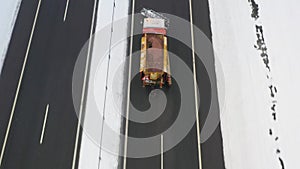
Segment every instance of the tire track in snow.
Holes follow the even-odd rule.
[[[277,103],[276,95],[278,91],[276,85],[274,85],[273,79],[268,52],[267,46],[265,42],[264,34],[263,29],[263,25],[259,23],[259,5],[254,1],[256,0],[248,0],[249,3],[252,11],[250,16],[254,19],[254,23],[256,34],[256,39],[257,37],[256,43],[253,47],[260,52],[260,55],[265,66],[266,70],[266,77],[268,81],[269,85],[268,87],[270,91],[270,96],[271,104],[270,109],[271,113],[271,117],[274,122],[272,126],[269,129],[269,135],[274,138],[275,143],[277,147],[275,151],[275,155],[277,156],[282,169],[285,169],[285,166],[284,161],[281,154],[281,151],[279,143],[279,137],[280,136],[276,135],[276,131],[271,128],[276,128],[277,124],[277,113],[276,109]]]

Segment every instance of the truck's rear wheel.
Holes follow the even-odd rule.
[[[163,78],[161,78],[159,86],[160,86],[161,89],[163,86]]]
[[[168,75],[167,80],[168,86],[172,86],[170,85],[172,84],[170,75]]]
[[[144,80],[142,82],[142,87],[145,87],[146,84]]]

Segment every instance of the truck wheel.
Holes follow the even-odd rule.
[[[172,82],[171,81],[171,77],[169,75],[167,79],[168,86],[171,86]]]
[[[145,85],[145,81],[142,81],[142,87],[145,87],[146,83]]]
[[[161,79],[159,83],[159,87],[162,88],[163,86],[163,79]]]

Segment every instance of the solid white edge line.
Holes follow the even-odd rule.
[[[131,23],[131,29],[130,46],[129,60],[129,64],[128,71],[129,69],[128,76],[127,93],[126,113],[125,131],[125,139],[124,146],[123,163],[123,169],[126,169],[127,156],[127,152],[128,136],[128,123],[129,113],[130,95],[130,84],[131,74],[132,54],[133,46],[132,48],[133,42],[133,36],[134,18],[135,0],[132,0],[132,4]]]
[[[67,0],[66,3],[64,15],[63,21],[65,22],[67,16],[69,3],[69,0]]]
[[[1,152],[0,161],[0,167],[1,167],[4,154],[8,137],[10,130],[11,125],[14,114],[15,108],[17,101],[19,93],[19,92],[22,82],[24,71],[26,67],[27,60],[30,48],[36,23],[40,8],[41,2],[41,0],[39,0],[38,7],[37,5],[37,10],[35,16],[32,28],[26,52],[22,67],[21,73],[19,79],[13,104],[11,111],[11,112],[7,128],[3,144]]]
[[[47,104],[45,112],[44,120],[43,124],[42,129],[40,140],[40,144],[44,143],[43,142],[44,135],[45,129],[46,124],[48,115],[49,105],[50,104]]]
[[[161,136],[161,169],[165,168],[164,167],[164,138],[162,134]]]
[[[79,114],[77,126],[76,136],[75,141],[73,158],[72,165],[72,169],[75,169],[76,160],[78,145],[79,134],[81,121],[83,108],[83,105],[85,93],[86,84],[88,69],[90,59],[90,55],[92,40],[93,39],[92,37],[94,25],[95,18],[96,4],[97,4],[96,1],[98,0],[94,0],[94,4],[92,20],[90,32],[90,34],[88,48],[86,63],[85,67],[84,78],[82,90],[81,100]]]
[[[192,5],[192,0],[189,0],[190,16],[191,35],[192,49],[193,68],[193,72],[194,86],[194,91],[195,103],[196,121],[197,131],[198,155],[199,169],[202,169],[201,149],[200,131],[200,126],[198,110],[198,101],[197,88],[196,71],[195,59],[195,55],[194,37],[193,22]]]

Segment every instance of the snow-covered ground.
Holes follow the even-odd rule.
[[[223,137],[225,161],[226,168],[233,169],[255,169],[270,168],[274,169],[287,168],[293,169],[298,168],[298,154],[300,151],[300,137],[299,126],[300,112],[298,104],[300,92],[298,89],[300,82],[299,74],[300,74],[298,47],[298,41],[300,38],[300,22],[298,22],[300,14],[299,8],[300,2],[296,0],[283,1],[277,0],[270,1],[254,0],[224,0],[220,1],[214,0],[209,0],[212,24],[213,42],[216,58],[222,66],[223,74],[219,66],[217,69],[217,79],[225,79],[225,86],[219,86],[219,91],[225,88],[225,100],[221,100],[224,104],[221,111],[221,122]],[[220,77],[224,74],[224,78]]]
[[[129,1],[119,0],[112,1],[100,0],[98,9],[95,38],[90,71],[87,98],[86,111],[83,129],[82,139],[79,162],[79,169],[117,169],[119,160],[120,140],[119,134],[121,129],[121,124],[122,104],[124,96],[123,91],[124,77],[124,73],[127,45],[127,20]],[[126,39],[118,39],[122,37]],[[111,46],[112,50],[108,50]],[[115,132],[115,135],[110,134]]]
[[[7,50],[10,40],[15,22],[19,9],[21,2],[21,0],[10,0],[8,1],[2,1],[0,7],[0,24],[1,22],[0,29],[0,75],[1,73],[3,64]]]

